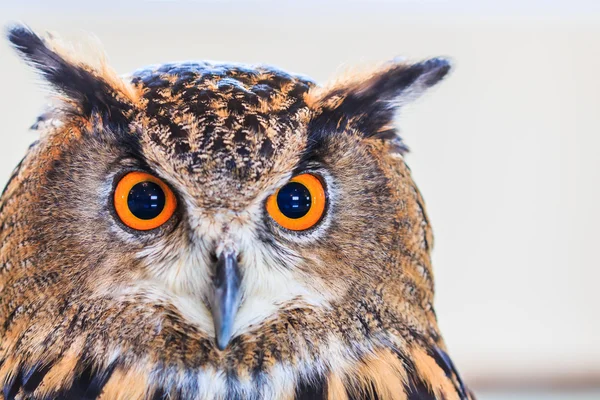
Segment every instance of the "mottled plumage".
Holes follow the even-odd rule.
[[[433,240],[423,201],[403,157],[405,149],[392,124],[397,108],[443,78],[449,68],[447,61],[435,59],[415,64],[391,62],[366,75],[349,77],[326,87],[270,67],[194,62],[148,67],[123,78],[114,74],[106,65],[86,63],[22,26],[10,29],[9,40],[55,89],[61,100],[35,124],[41,135],[12,175],[0,202],[0,399],[21,399],[467,399],[471,397],[446,353],[433,310],[433,284],[430,255]],[[116,216],[111,197],[117,181],[130,170],[148,171],[170,184],[178,199],[178,210],[168,222],[154,230],[139,232],[126,227]],[[294,176],[307,171],[320,176],[328,192],[327,209],[319,224],[298,233],[279,227],[265,211],[265,199]],[[216,346],[210,299],[216,262],[226,250],[236,253],[241,275],[241,301],[231,337],[223,351]]]

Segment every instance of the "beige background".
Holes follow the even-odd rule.
[[[268,63],[324,81],[342,66],[385,60],[400,54],[413,59],[441,55],[453,57],[455,70],[448,79],[402,113],[398,121],[412,152],[407,159],[426,200],[436,235],[434,265],[437,281],[437,313],[451,353],[464,375],[477,386],[523,382],[527,384],[577,381],[600,384],[599,255],[600,189],[600,2],[508,1],[502,6],[466,0],[455,2],[409,2],[330,3],[220,2],[104,2],[106,8],[62,0],[52,7],[40,1],[22,4],[0,3],[0,23],[18,20],[74,38],[93,32],[102,41],[114,68],[123,73],[149,63],[188,59],[208,59]],[[35,135],[26,131],[42,107],[43,98],[33,76],[5,43],[0,44],[0,181],[2,186]]]

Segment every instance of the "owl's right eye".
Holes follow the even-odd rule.
[[[177,205],[176,197],[170,188],[160,179],[150,174],[138,171],[127,173],[118,183],[114,193],[114,205],[117,215],[124,224],[132,229],[144,231],[151,230],[159,227],[168,221],[175,212]]]

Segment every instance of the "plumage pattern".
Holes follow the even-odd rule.
[[[368,75],[350,78],[322,88],[309,80],[265,66],[254,67],[203,62],[172,64],[146,68],[121,79],[106,66],[86,63],[20,25],[9,32],[9,39],[26,60],[42,73],[63,99],[35,124],[41,134],[14,172],[0,200],[0,399],[332,399],[472,399],[445,350],[433,308],[433,283],[430,255],[433,239],[423,200],[403,159],[405,148],[391,123],[398,107],[444,77],[450,67],[441,58],[415,64],[392,62]],[[116,217],[110,196],[118,179],[130,170],[148,171],[168,182],[179,198],[178,212],[162,227],[143,233],[126,228]],[[278,227],[265,212],[265,199],[295,174],[308,171],[320,175],[328,191],[328,209],[318,225],[298,234]],[[216,346],[209,293],[216,259],[226,248],[235,250],[242,273],[242,299],[231,339],[224,351]]]

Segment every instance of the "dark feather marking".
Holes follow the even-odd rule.
[[[86,396],[87,390],[93,378],[91,368],[86,368],[81,375],[77,377],[73,383],[70,388],[60,393],[58,397],[62,400],[89,400],[96,399],[97,395],[95,393],[90,396]]]
[[[35,122],[31,125],[29,129],[32,130],[37,130],[47,121],[53,118],[53,112],[49,111],[42,114],[37,117]]]
[[[394,349],[394,352],[404,365],[408,375],[408,384],[405,388],[408,396],[407,400],[442,400],[440,399],[436,399],[434,394],[432,394],[425,384],[421,380],[419,375],[413,362],[410,358],[398,350]]]
[[[297,384],[295,391],[295,400],[323,400],[327,399],[327,389],[326,378],[322,375],[318,375],[318,376],[310,378],[312,379],[301,378]]]
[[[10,177],[3,190],[1,194],[2,198],[3,197],[11,182],[16,178],[19,173],[25,158],[24,156],[19,162],[15,168],[13,170]],[[35,143],[36,145],[37,141],[35,142],[29,147],[31,148]]]
[[[459,385],[458,391],[462,400],[468,399],[467,389],[452,361],[448,354],[436,346],[432,348],[432,355],[436,362],[444,371],[446,375],[451,380],[454,374]]]
[[[4,384],[3,390],[4,400],[14,400],[19,391],[22,372],[20,369],[18,373],[10,377],[10,379],[6,380]]]
[[[85,397],[94,398],[99,396],[103,389],[113,372],[117,364],[118,363],[114,362],[105,369],[105,370],[100,373],[96,373],[93,377],[85,393]]]
[[[52,366],[54,364],[50,363],[44,365],[38,362],[33,366],[24,372],[21,377],[21,385],[25,392],[33,392],[39,385]]]
[[[58,393],[52,394],[53,397],[47,400],[94,400],[98,398],[111,375],[117,363],[113,363],[103,371],[96,371],[90,366],[86,367],[80,375],[76,377],[71,387]]]
[[[14,318],[18,316],[20,311],[20,307],[16,307],[9,313],[4,322],[2,328],[2,332],[6,332],[12,323]]]
[[[169,397],[162,387],[155,390],[155,391],[150,399],[153,400],[167,400],[165,399],[173,400],[173,398]]]
[[[407,392],[408,395],[407,400],[442,400],[440,399],[436,399],[435,395],[431,393],[424,383],[418,379],[414,379],[414,376],[410,376]]]
[[[225,399],[238,400],[242,400],[241,395],[234,389],[239,385],[239,380],[236,373],[233,371],[228,371],[225,377],[225,382],[226,380],[225,386],[227,389],[225,395]]]

